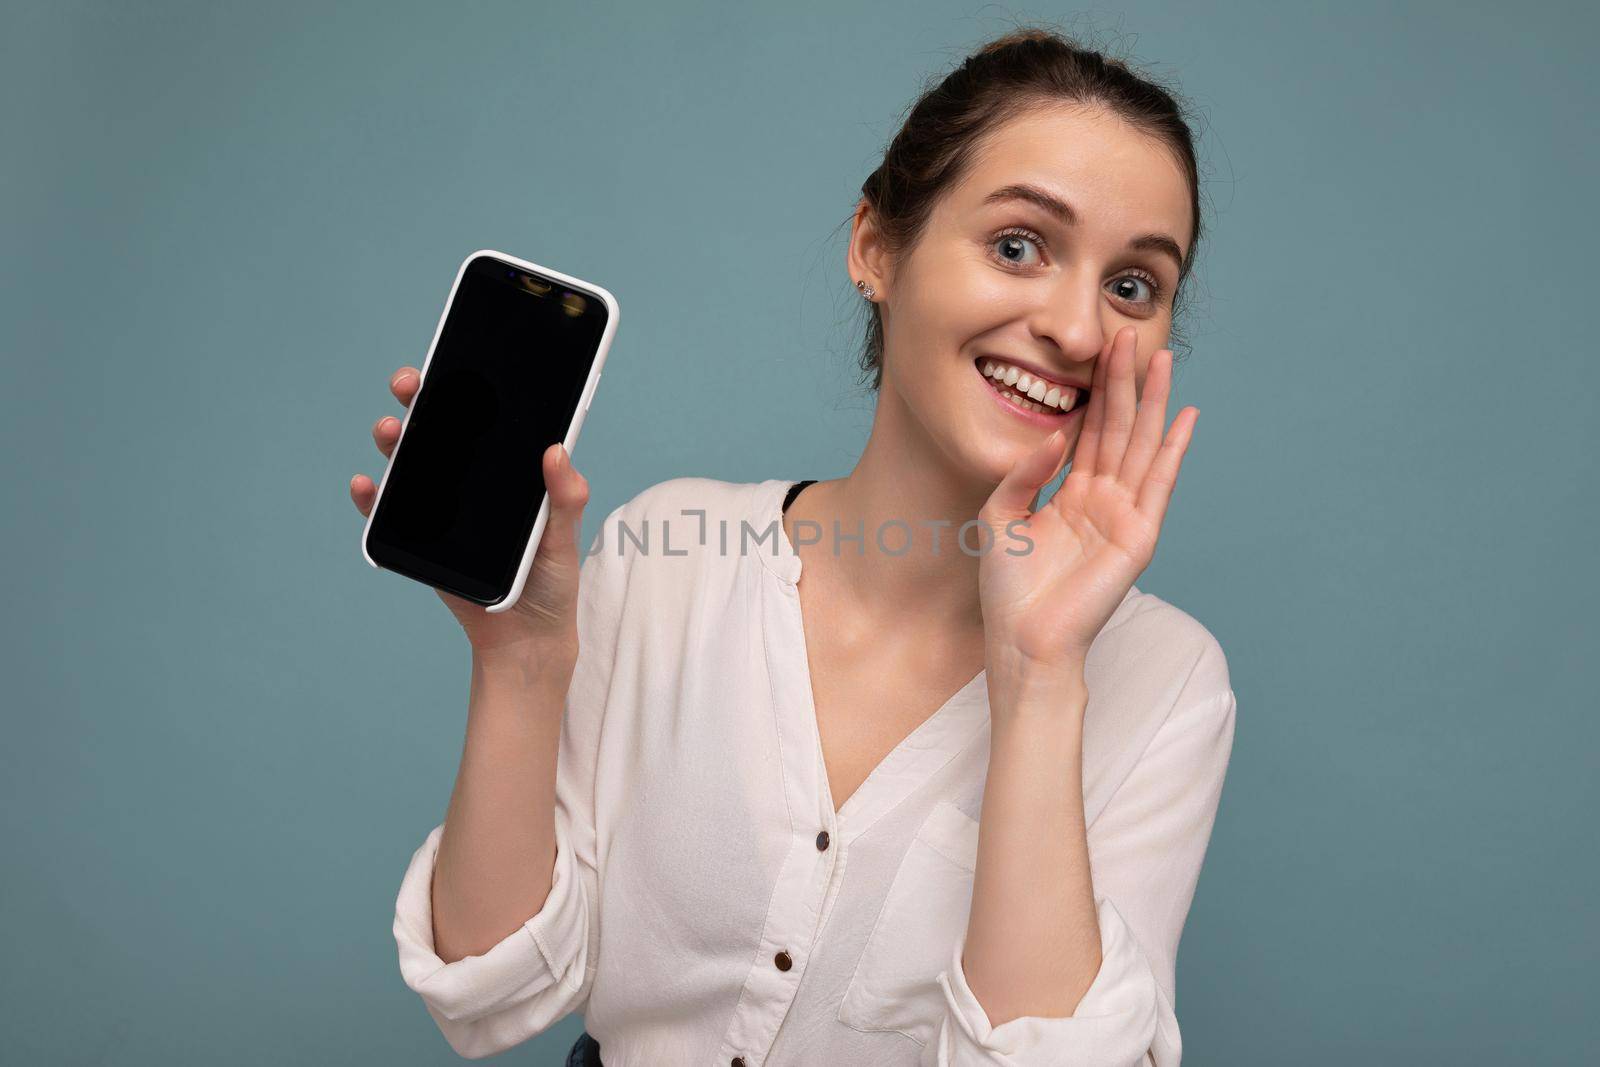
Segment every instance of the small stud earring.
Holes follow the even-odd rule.
[[[870,302],[875,295],[875,289],[863,280],[858,280],[855,285]]]

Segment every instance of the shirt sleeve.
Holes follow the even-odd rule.
[[[967,983],[961,962],[966,935],[958,940],[948,969],[937,977],[945,999],[945,1015],[938,1031],[923,1049],[923,1067],[1179,1067],[1182,1048],[1173,999],[1176,952],[1214,822],[1232,746],[1236,698],[1225,682],[1224,690],[1187,707],[1180,702],[1088,832],[1102,954],[1101,968],[1071,1017],[1019,1017],[994,1027]]]
[[[435,953],[431,899],[433,877],[443,826],[436,826],[413,855],[399,888],[393,927],[402,978],[419,995],[451,1047],[464,1058],[479,1058],[499,1053],[546,1030],[569,1013],[583,1010],[592,987],[599,946],[598,871],[594,806],[598,744],[614,666],[627,564],[610,544],[605,551],[592,551],[581,563],[578,609],[579,650],[565,706],[558,750],[554,831],[556,850],[550,890],[540,910],[487,952],[446,963]],[[596,542],[603,543],[621,508],[609,515]]]

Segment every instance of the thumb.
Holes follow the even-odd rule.
[[[543,470],[546,489],[550,498],[550,514],[536,554],[565,562],[575,561],[578,555],[578,540],[583,511],[589,497],[589,486],[586,479],[571,465],[570,457],[561,443],[557,442],[546,451],[543,458]]]
[[[1049,482],[1061,468],[1064,459],[1065,437],[1063,431],[1057,430],[1044,439],[1035,449],[1018,460],[994,491],[984,507],[983,511],[987,520],[1002,523],[1015,519],[1025,519],[1031,514],[1029,508],[1039,489]]]

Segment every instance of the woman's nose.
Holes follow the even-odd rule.
[[[1063,359],[1076,363],[1090,362],[1098,356],[1112,336],[1103,317],[1103,302],[1098,286],[1077,285],[1056,287],[1048,300],[1042,302],[1032,315],[1031,329],[1035,337],[1058,348]]]

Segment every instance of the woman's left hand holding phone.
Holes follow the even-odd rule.
[[[439,846],[431,891],[433,951],[445,964],[488,952],[541,909],[553,884],[557,852],[555,815],[558,754],[566,698],[578,657],[577,602],[581,562],[577,539],[590,488],[557,441],[544,452],[541,462],[552,510],[522,594],[513,610],[490,615],[481,605],[435,589],[469,636],[473,657],[465,743]],[[389,390],[408,409],[420,387],[421,372],[406,365],[391,377]],[[373,438],[380,452],[389,457],[399,442],[402,420],[388,415],[373,424]],[[358,511],[367,516],[376,502],[377,486],[368,476],[356,474],[349,489]]]
[[[513,610],[490,615],[483,606],[439,589],[435,590],[464,629],[475,655],[483,659],[526,657],[531,650],[544,660],[553,656],[575,660],[577,652],[576,604],[582,558],[578,543],[583,511],[589,497],[589,483],[574,467],[560,442],[550,445],[542,457],[544,481],[550,497],[551,513],[522,593]],[[403,407],[409,407],[420,386],[421,374],[417,367],[403,366],[390,378],[390,391]],[[376,446],[386,458],[392,453],[400,437],[401,419],[386,415],[375,422],[372,433]],[[377,486],[370,477],[357,473],[350,482],[350,495],[361,514],[368,516],[376,500]]]

